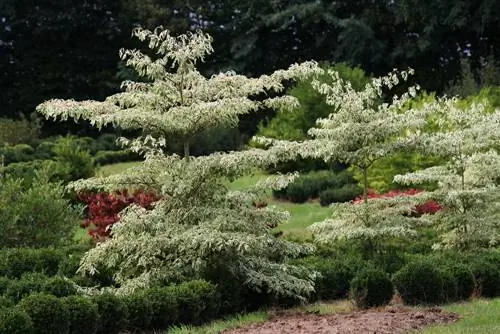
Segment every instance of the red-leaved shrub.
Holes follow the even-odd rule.
[[[397,190],[393,190],[383,194],[379,194],[374,191],[370,189],[368,192],[368,198],[374,199],[377,198],[391,198],[399,196],[412,196],[418,194],[422,192],[422,190],[417,189]],[[426,202],[418,205],[413,209],[412,216],[416,216],[418,217],[424,214],[433,214],[437,212],[442,209],[442,206],[434,200],[430,200]],[[361,195],[351,202],[357,204],[363,203],[364,199]]]
[[[84,228],[91,227],[88,234],[97,240],[108,237],[111,231],[111,226],[119,220],[118,214],[127,207],[132,204],[136,204],[146,209],[150,209],[153,203],[160,199],[154,192],[140,190],[130,193],[126,190],[121,190],[110,194],[105,192],[95,194],[91,193],[82,193],[78,195],[78,199],[87,205],[87,217],[81,226]]]

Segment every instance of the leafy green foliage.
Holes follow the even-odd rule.
[[[128,327],[132,329],[144,329],[149,328],[152,320],[154,310],[153,309],[153,303],[147,294],[142,291],[140,291],[124,297],[124,301],[126,305],[128,312]]]
[[[39,176],[28,189],[24,189],[21,180],[5,177],[0,177],[0,220],[2,224],[0,228],[0,238],[2,247],[44,247],[64,243],[71,235],[78,223],[81,211],[78,207],[72,206],[65,196],[65,190],[60,184],[48,182],[45,177]]]
[[[5,296],[16,302],[33,293],[41,292],[43,284],[47,281],[48,277],[40,273],[24,273],[19,280],[11,280],[11,281],[5,292]]]
[[[6,118],[0,118],[0,146],[6,144],[11,145],[24,144],[28,144],[37,139],[40,134],[41,124],[36,117],[33,117],[30,122],[23,117],[19,120],[15,120]],[[33,114],[35,116],[37,115]]]
[[[320,273],[315,282],[315,294],[314,299],[323,300],[328,300],[341,299],[347,297],[349,290],[350,282],[364,265],[361,259],[344,255],[344,258],[320,256],[313,256],[298,260],[297,262],[311,269]]]
[[[68,309],[64,303],[61,300],[54,296],[43,294],[33,294],[21,300],[16,307],[27,313],[33,322],[34,334],[69,334],[69,318]]]
[[[291,111],[281,111],[265,125],[261,123],[257,135],[272,138],[290,140],[302,140],[308,138],[307,130],[315,126],[317,119],[324,118],[328,116],[331,112],[331,107],[325,101],[324,96],[311,86],[312,79],[306,81],[302,81],[294,85],[287,93],[295,97],[300,103],[299,107]],[[340,63],[330,67],[322,66],[325,71],[329,69],[336,71],[343,80],[350,83],[357,91],[361,90],[369,81],[364,71],[358,67],[352,68],[343,63]],[[327,83],[332,83],[332,78],[326,72],[317,78],[317,79]]]
[[[273,192],[274,197],[288,200],[297,203],[302,203],[310,199],[317,198],[321,192],[331,188],[335,189],[343,187],[350,184],[355,183],[351,173],[347,171],[336,172],[323,170],[325,171],[320,171],[310,172],[306,174],[302,174],[284,188]],[[358,194],[357,194],[348,199],[349,200],[354,199]],[[351,194],[358,192],[359,191],[352,191]]]
[[[147,289],[145,293],[147,297],[151,302],[153,306],[153,310],[151,322],[151,326],[154,328],[168,328],[178,322],[179,314],[181,310],[178,305],[178,301],[174,290],[169,287],[154,287],[156,288]]]
[[[444,301],[443,290],[443,286],[444,282],[442,273],[431,261],[420,260],[418,261],[410,262],[397,272],[394,274],[393,279],[394,284],[397,290],[405,302],[406,303],[411,305],[424,304],[438,304]]]
[[[16,308],[0,308],[0,334],[34,334],[34,328],[33,323],[29,315],[25,312]]]
[[[55,276],[46,280],[43,284],[41,290],[42,292],[59,297],[64,297],[77,294],[76,288],[74,285],[74,283],[60,276]]]
[[[92,300],[97,306],[99,317],[99,324],[97,332],[99,334],[117,334],[126,329],[128,316],[128,312],[126,304],[121,298],[109,293],[103,293],[92,298]]]
[[[56,274],[58,270],[59,264],[62,260],[64,256],[64,252],[58,249],[52,248],[41,248],[37,249],[27,248],[11,248],[9,249],[2,249],[0,252],[0,275],[9,277],[18,278],[22,276],[22,274],[29,272],[36,272],[43,273],[49,276]]]
[[[342,203],[351,201],[355,199],[361,195],[363,191],[358,185],[354,184],[347,184],[337,188],[331,188],[323,191],[319,193],[320,204],[323,206],[326,206],[333,203]]]
[[[80,148],[77,142],[70,137],[62,137],[56,144],[53,149],[55,156],[55,161],[59,163],[57,165],[60,169],[56,173],[60,175],[59,179],[67,182],[90,177],[94,175],[96,169],[94,161],[89,151],[84,150]]]
[[[351,280],[349,293],[350,299],[352,299],[357,307],[363,309],[373,307],[386,305],[391,300],[394,293],[394,287],[389,276],[383,271],[381,269],[368,267],[362,270]]]
[[[99,315],[97,306],[89,297],[83,296],[69,296],[61,299],[62,302],[68,310],[69,318],[69,333],[74,334],[96,334],[99,321]]]

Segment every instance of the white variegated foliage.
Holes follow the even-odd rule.
[[[326,102],[333,107],[329,117],[317,120],[317,127],[310,129],[308,132],[312,139],[299,142],[282,141],[256,137],[256,141],[287,153],[291,159],[295,156],[318,158],[328,161],[340,161],[360,170],[364,177],[365,200],[362,205],[348,204],[333,204],[335,216],[322,222],[314,224],[310,228],[318,242],[330,242],[342,239],[361,239],[372,245],[379,239],[390,236],[408,237],[414,235],[415,219],[402,214],[411,210],[412,200],[407,198],[376,200],[367,200],[367,177],[371,166],[379,159],[413,146],[418,133],[426,124],[426,110],[410,110],[402,112],[402,105],[417,94],[418,86],[411,87],[401,96],[394,96],[392,103],[382,103],[383,88],[392,88],[411,75],[414,71],[393,72],[384,77],[372,79],[361,92],[354,90],[348,82],[343,81],[335,71],[329,70],[333,82],[329,84],[313,80],[313,87],[326,98]]]
[[[445,209],[432,216],[428,217],[440,232],[441,240],[434,248],[452,248],[462,250],[473,248],[498,245],[500,234],[500,157],[498,150],[500,139],[500,110],[486,114],[482,105],[473,105],[465,110],[460,108],[453,99],[442,99],[431,106],[434,111],[433,118],[437,120],[438,130],[420,135],[419,145],[422,152],[441,156],[447,159],[447,165],[436,166],[405,175],[396,176],[395,181],[407,185],[411,185],[431,182],[437,184],[437,189],[426,195],[443,205]]]
[[[320,71],[314,62],[293,65],[288,69],[251,79],[231,72],[222,73],[206,78],[196,70],[196,63],[212,52],[211,37],[200,32],[173,38],[167,31],[136,29],[134,35],[149,42],[149,47],[157,54],[152,58],[136,50],[121,51],[122,58],[143,77],[147,78],[147,82],[127,82],[123,84],[124,92],[113,95],[102,102],[91,101],[51,100],[42,104],[36,109],[47,117],[58,119],[85,118],[98,127],[111,124],[127,129],[143,129],[145,136],[123,142],[136,151],[144,153],[145,162],[118,175],[82,180],[70,184],[71,188],[78,190],[100,189],[107,190],[142,187],[156,190],[162,198],[150,211],[132,206],[121,214],[120,222],[113,226],[110,239],[99,244],[85,255],[80,268],[81,272],[92,274],[101,266],[114,270],[119,293],[125,294],[137,288],[180,279],[204,277],[215,271],[227,272],[227,280],[237,280],[254,291],[265,290],[277,295],[302,298],[313,291],[313,279],[315,274],[302,267],[286,264],[285,260],[311,251],[311,247],[275,238],[270,229],[289,217],[287,213],[268,208],[257,208],[252,204],[261,199],[266,187],[280,188],[286,185],[295,175],[272,177],[246,191],[228,191],[228,181],[251,172],[256,168],[276,163],[285,155],[280,148],[215,154],[199,157],[189,157],[189,151],[185,149],[185,158],[165,154],[163,148],[171,137],[179,138],[188,144],[191,137],[208,128],[223,125],[236,125],[239,116],[259,109],[264,106],[293,108],[298,101],[287,95],[261,100],[252,99],[256,94],[278,93],[284,90],[283,82],[292,79],[301,79]]]

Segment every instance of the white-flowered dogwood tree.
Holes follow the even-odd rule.
[[[446,164],[432,167],[409,174],[396,176],[395,181],[407,185],[415,185],[432,182],[437,185],[436,190],[421,195],[423,200],[430,199],[438,201],[444,209],[429,217],[430,222],[437,230],[441,238],[440,242],[434,245],[435,249],[446,248],[464,250],[498,245],[500,236],[500,156],[498,152],[500,145],[500,110],[487,113],[482,104],[474,104],[466,108],[460,107],[455,99],[441,99],[430,106],[436,127],[435,131],[420,134],[420,148],[422,153],[435,155],[445,158]]]
[[[114,271],[119,293],[127,293],[140,287],[192,278],[208,278],[220,283],[234,281],[254,291],[264,291],[279,296],[303,298],[313,290],[313,273],[302,267],[287,264],[286,260],[311,251],[310,246],[298,244],[274,237],[270,228],[287,219],[287,214],[270,208],[258,208],[253,205],[269,187],[284,187],[294,176],[287,175],[270,178],[246,191],[228,191],[229,181],[263,166],[275,163],[281,158],[279,149],[268,151],[258,149],[196,157],[189,157],[190,138],[210,127],[237,125],[239,116],[267,107],[293,108],[297,103],[293,97],[276,94],[282,92],[286,81],[306,78],[320,71],[315,62],[307,62],[255,78],[250,78],[230,72],[204,77],[195,66],[212,52],[211,37],[201,32],[173,37],[165,30],[134,29],[133,35],[149,44],[150,54],[134,50],[121,50],[120,55],[144,80],[139,82],[125,81],[122,86],[124,91],[108,97],[105,101],[50,100],[38,106],[37,110],[50,119],[85,118],[98,127],[109,124],[125,129],[141,129],[143,133],[142,137],[123,141],[132,149],[145,155],[145,163],[114,176],[81,180],[69,185],[76,190],[100,189],[109,191],[122,188],[144,187],[156,190],[161,198],[150,211],[134,206],[122,212],[120,221],[112,227],[111,238],[99,244],[86,254],[79,270],[92,275],[101,265]],[[166,154],[164,148],[173,137],[184,142],[184,157]],[[256,100],[255,96],[268,94],[275,97]]]

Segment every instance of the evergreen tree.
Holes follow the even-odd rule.
[[[114,271],[119,293],[127,293],[139,287],[193,278],[209,278],[222,285],[229,282],[242,285],[254,291],[261,291],[280,296],[303,298],[313,290],[313,273],[302,267],[286,264],[286,259],[311,251],[310,246],[298,244],[274,237],[270,229],[287,218],[287,214],[270,208],[257,208],[251,204],[260,199],[266,189],[284,187],[294,175],[280,176],[268,179],[247,191],[229,191],[227,185],[229,181],[253,170],[279,161],[276,151],[255,150],[227,153],[217,153],[207,156],[189,157],[189,145],[192,137],[207,128],[236,125],[239,116],[264,107],[294,107],[297,103],[293,97],[284,95],[259,101],[251,98],[259,94],[275,95],[284,89],[283,81],[303,78],[320,71],[314,62],[308,62],[256,78],[250,78],[230,72],[222,73],[206,78],[197,71],[196,65],[212,52],[211,37],[200,32],[174,37],[165,30],[134,29],[134,35],[142,41],[147,41],[155,55],[147,55],[136,50],[121,50],[121,57],[146,80],[142,82],[123,82],[124,92],[110,96],[103,102],[92,101],[52,100],[39,105],[38,111],[49,117],[66,119],[84,117],[99,127],[109,123],[127,129],[141,129],[145,135],[132,140],[122,140],[134,150],[144,152],[146,162],[119,175],[83,180],[70,184],[73,189],[96,189],[113,190],[125,187],[145,187],[157,190],[162,199],[149,211],[136,206],[129,207],[123,212],[119,223],[113,226],[110,239],[99,244],[85,255],[79,271],[92,274],[102,265]],[[165,146],[173,136],[184,142],[184,157],[165,154]]]

